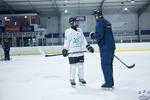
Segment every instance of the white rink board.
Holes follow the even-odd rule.
[[[34,54],[38,53],[38,54],[40,53],[39,50],[40,49],[43,51],[48,53],[61,52],[61,51],[63,48],[63,46],[44,46],[40,47],[13,47],[11,48],[10,53],[11,55],[20,54]],[[116,46],[116,50],[129,50],[144,49],[150,49],[150,43],[117,43]],[[96,45],[91,45],[94,47],[95,51],[98,51],[99,49],[97,45],[95,44]]]

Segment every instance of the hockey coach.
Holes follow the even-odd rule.
[[[113,63],[115,47],[114,37],[113,36],[111,23],[106,20],[103,16],[102,11],[94,11],[94,13],[93,13],[97,22],[96,25],[96,32],[91,32],[89,36],[92,39],[96,39],[97,41],[97,43],[99,47],[101,59],[101,67],[102,69],[105,82],[101,87],[104,88],[108,88],[112,89],[114,86],[113,69]]]

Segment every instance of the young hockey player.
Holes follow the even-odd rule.
[[[83,86],[86,85],[86,81],[84,79],[84,69],[83,65],[84,61],[84,53],[80,53],[70,54],[67,53],[71,52],[79,52],[85,50],[87,48],[88,51],[92,53],[94,52],[94,51],[93,47],[88,44],[84,36],[83,32],[81,28],[78,28],[79,21],[74,17],[73,17],[69,19],[69,22],[71,26],[70,28],[66,29],[65,33],[64,46],[64,50],[63,48],[62,53],[64,57],[68,56],[70,65],[70,82],[72,87],[75,87],[76,86],[75,77],[76,72],[76,68],[78,68],[78,74],[80,86],[81,85]]]

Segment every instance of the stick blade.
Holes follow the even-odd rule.
[[[56,54],[52,55],[45,55],[45,57],[50,57],[62,55],[63,54]]]
[[[130,69],[134,67],[136,65],[134,64],[130,66],[127,67]]]

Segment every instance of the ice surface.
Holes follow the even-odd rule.
[[[69,66],[68,59],[61,56],[53,57],[43,57],[42,55],[22,56],[13,56],[11,61],[6,61],[0,62],[0,100],[138,100],[139,96],[138,92],[143,90],[150,91],[150,51],[138,51],[136,52],[117,52],[116,55],[125,62],[129,65],[134,63],[137,65],[132,69],[128,69],[123,65],[116,59],[114,59],[114,70],[115,86],[115,90],[111,91],[105,91],[100,88],[101,84],[103,84],[103,75],[101,70],[99,53],[92,54],[88,53],[85,54],[85,62],[84,66],[85,72],[85,80],[88,82],[86,87],[79,86],[77,83],[77,88],[71,88],[69,81]],[[78,80],[76,76],[76,81],[78,84]]]

